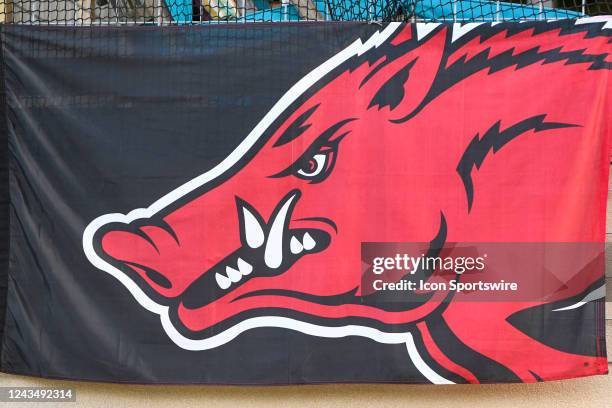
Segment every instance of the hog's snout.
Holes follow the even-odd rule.
[[[224,235],[209,239],[193,241],[197,234],[176,233],[174,227],[167,220],[172,216],[150,224],[116,224],[107,229],[101,240],[102,251],[118,267],[140,277],[147,285],[164,297],[181,296],[181,301],[187,306],[195,308],[211,303],[256,277],[270,277],[282,274],[304,256],[322,251],[328,247],[331,241],[331,235],[323,229],[308,227],[291,227],[293,211],[301,196],[300,190],[294,189],[278,201],[267,220],[253,205],[238,197],[233,198],[236,206],[232,214],[232,223],[237,226],[237,231],[226,227]],[[202,215],[200,221],[191,225],[195,226],[211,223],[222,229],[225,220]],[[218,240],[223,240],[225,236],[232,236],[227,245],[228,249],[219,257]],[[180,207],[177,212],[185,211]],[[207,251],[216,252],[209,255]]]

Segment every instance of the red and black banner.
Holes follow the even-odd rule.
[[[271,384],[343,382],[470,383],[544,381],[607,373],[604,320],[604,246],[611,121],[612,19],[588,18],[571,21],[455,24],[359,23],[238,24],[198,27],[105,27],[91,28],[2,26],[2,133],[0,243],[1,371],[57,378],[144,383]]]

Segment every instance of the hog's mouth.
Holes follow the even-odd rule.
[[[239,215],[241,247],[229,255],[190,285],[180,297],[180,307],[184,310],[198,310],[233,292],[252,278],[277,276],[286,272],[304,256],[321,252],[328,248],[333,237],[325,230],[314,228],[290,228],[291,213],[300,196],[300,191],[294,190],[280,201],[267,224],[255,209],[246,202],[237,198],[237,206]],[[358,286],[335,294],[320,295],[285,289],[262,289],[244,292],[236,296],[229,297],[229,304],[245,299],[270,296],[303,301],[315,307],[321,306],[332,307],[354,305],[372,307],[389,312],[399,312],[411,310],[421,306],[431,299],[434,293],[402,292],[377,292],[367,295],[358,295]],[[447,228],[444,214],[441,213],[437,234],[430,242],[427,251],[427,256],[436,256],[446,241]],[[414,280],[427,279],[434,271],[421,268],[410,278]],[[333,221],[322,217],[306,219],[324,223],[337,233],[337,227]]]
[[[282,198],[272,214],[267,224],[258,212],[248,203],[240,198],[236,198],[239,219],[241,247],[230,254],[207,271],[186,289],[181,298],[181,304],[190,309],[200,308],[221,298],[243,285],[253,278],[278,276],[286,272],[303,257],[324,251],[331,244],[331,236],[326,230],[315,228],[289,228],[292,212],[300,196],[299,190],[294,190]],[[326,224],[335,230],[335,223],[327,218],[303,219],[312,220]]]
[[[180,303],[185,307],[194,309],[204,307],[234,292],[243,285],[255,278],[278,276],[288,271],[297,262],[304,257],[321,252],[329,247],[333,233],[338,231],[334,221],[323,217],[292,219],[293,211],[301,195],[300,191],[296,189],[291,191],[279,200],[267,222],[253,206],[243,199],[236,197],[236,205],[239,229],[240,246],[202,273],[177,297],[158,296],[149,284],[143,288],[162,304]],[[164,289],[172,289],[173,283],[166,274],[133,256],[122,248],[126,243],[124,238],[112,240],[103,245],[106,234],[119,232],[124,237],[128,236],[130,241],[140,241],[147,242],[160,254],[158,246],[153,237],[149,236],[143,226],[153,226],[163,229],[173,238],[175,243],[180,246],[180,238],[170,225],[159,219],[148,219],[141,223],[123,224],[110,224],[99,232],[98,247],[101,255],[113,265],[131,276],[135,273],[146,276],[152,282]],[[297,228],[289,226],[292,222]]]
[[[434,293],[399,293],[358,295],[358,287],[340,289],[340,293],[322,295],[272,287],[264,289],[254,281],[254,286],[242,287],[253,279],[279,276],[289,271],[302,258],[325,251],[331,245],[334,234],[338,232],[336,224],[328,218],[318,217],[293,219],[293,212],[301,196],[300,190],[291,191],[279,200],[267,221],[260,214],[251,204],[239,197],[235,197],[239,230],[239,246],[201,274],[180,293],[175,296],[156,296],[156,302],[169,306],[170,316],[176,327],[187,327],[185,335],[232,322],[251,316],[267,315],[271,308],[283,308],[282,315],[295,315],[298,319],[307,320],[310,315],[333,319],[340,309],[352,316],[359,324],[364,319],[371,326],[376,319],[374,311],[386,312],[388,316],[415,312],[431,299]],[[150,265],[145,265],[113,255],[110,247],[99,246],[100,251],[109,262],[132,277],[135,271],[144,274],[157,284],[165,288],[172,288],[172,283],[159,271],[153,270]],[[115,231],[131,232],[132,237],[146,240],[157,249],[153,239],[137,224],[113,224],[100,232],[100,242],[105,233]],[[430,243],[428,255],[433,255],[439,251],[446,238],[446,223],[442,213],[437,235]],[[172,236],[177,244],[181,241],[170,225],[160,220],[148,219],[148,225],[154,225],[165,230]],[[427,278],[432,271],[420,270],[412,277],[416,279]],[[382,323],[384,328],[390,322]]]

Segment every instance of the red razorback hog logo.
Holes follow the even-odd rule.
[[[377,302],[376,294],[362,296],[360,242],[432,242],[432,249],[446,242],[596,242],[603,236],[600,229],[563,228],[564,222],[551,223],[563,195],[562,186],[576,176],[575,167],[564,165],[579,156],[586,162],[602,163],[584,134],[603,135],[601,122],[581,105],[594,103],[592,86],[603,83],[602,99],[609,91],[604,81],[610,66],[607,52],[610,22],[589,19],[575,22],[507,24],[389,24],[364,41],[358,40],[301,79],[283,96],[235,150],[217,166],[187,182],[148,207],[121,214],[106,214],[91,222],[84,233],[84,249],[91,263],[119,279],[143,307],[160,315],[164,329],[177,345],[188,350],[206,350],[225,344],[247,330],[262,327],[278,327],[324,337],[364,336],[384,344],[406,343],[411,360],[433,382],[479,381],[478,367],[506,370],[509,378],[530,381],[562,375],[569,365],[579,371],[608,366],[604,358],[559,350],[542,343],[513,326],[507,318],[537,304],[442,302],[450,293],[433,292],[390,305]],[[567,306],[593,293],[596,278],[587,277],[584,282],[555,295]],[[455,350],[473,354],[478,368],[443,349],[452,340]],[[549,82],[587,81],[564,93]],[[599,199],[580,203],[586,213],[601,213]],[[535,194],[553,184],[560,194]],[[581,186],[597,196],[600,190],[587,184]],[[500,335],[509,346],[499,346]]]

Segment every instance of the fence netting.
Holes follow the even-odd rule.
[[[6,23],[49,25],[71,25],[166,24],[211,24],[225,22],[337,21],[380,21],[475,22],[541,20],[573,18],[606,14],[612,14],[612,0],[523,0],[501,1],[473,0],[0,0],[0,21]]]

